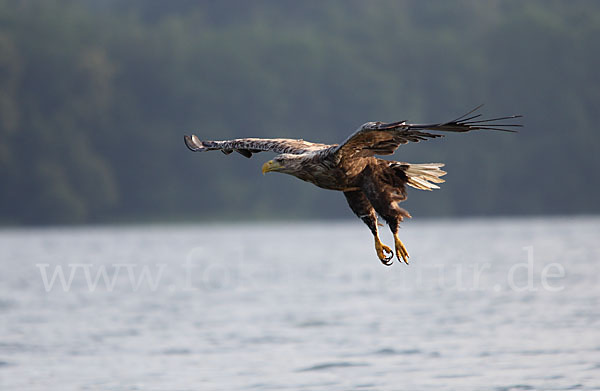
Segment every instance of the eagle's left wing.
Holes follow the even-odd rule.
[[[389,123],[374,122],[365,124],[338,147],[335,152],[345,157],[364,157],[378,155],[392,155],[400,145],[410,142],[416,142],[433,138],[443,137],[443,135],[423,132],[427,130],[453,132],[467,132],[473,130],[494,130],[510,132],[515,132],[511,127],[520,127],[520,124],[509,124],[497,122],[522,117],[518,115],[488,119],[477,119],[482,114],[470,115],[481,107],[481,106],[454,120],[444,123],[422,124],[411,124],[404,121]]]
[[[215,150],[219,150],[225,154],[229,154],[235,151],[248,158],[252,157],[252,154],[264,151],[271,151],[276,153],[299,154],[316,151],[331,147],[330,145],[309,142],[302,140],[277,138],[273,139],[249,138],[235,139],[231,140],[215,141],[200,140],[196,135],[189,136],[185,135],[184,139],[186,146],[192,151],[199,152]]]

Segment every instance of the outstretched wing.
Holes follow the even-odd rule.
[[[195,135],[189,136],[185,135],[184,139],[186,146],[191,150],[195,152],[199,152],[215,150],[219,150],[225,154],[229,154],[235,151],[248,158],[252,157],[252,154],[264,151],[271,151],[276,153],[299,154],[316,151],[331,147],[330,145],[321,144],[308,142],[303,140],[287,139],[280,138],[272,139],[248,138],[218,141],[202,141]]]
[[[362,157],[378,155],[392,155],[400,145],[410,142],[416,142],[433,138],[443,137],[443,135],[423,132],[427,130],[453,132],[467,132],[473,130],[493,130],[511,132],[516,132],[511,128],[523,126],[519,124],[507,124],[502,121],[522,117],[518,115],[488,119],[478,119],[482,114],[471,115],[484,105],[481,105],[455,120],[443,123],[423,124],[410,124],[405,121],[390,123],[375,122],[361,128],[340,145],[335,152],[341,154],[345,157]]]

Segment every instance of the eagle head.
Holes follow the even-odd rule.
[[[265,174],[268,172],[279,172],[294,175],[302,170],[303,165],[302,164],[304,156],[302,155],[286,154],[282,154],[277,156],[273,159],[266,162],[262,167],[262,173]]]

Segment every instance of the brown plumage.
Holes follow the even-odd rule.
[[[378,236],[378,214],[385,220],[394,236],[396,257],[407,264],[409,256],[398,236],[399,223],[405,218],[410,218],[410,214],[396,204],[406,199],[406,185],[423,190],[430,190],[440,188],[435,184],[445,182],[440,177],[446,174],[441,163],[413,164],[383,160],[374,156],[393,154],[400,145],[444,136],[423,131],[467,132],[473,130],[493,130],[514,132],[513,128],[522,125],[502,122],[520,115],[481,120],[481,114],[473,114],[480,106],[453,121],[430,124],[410,124],[405,121],[391,123],[373,122],[365,123],[343,143],[330,145],[291,139],[268,139],[248,138],[220,141],[202,141],[196,136],[184,136],[185,145],[194,152],[219,150],[226,154],[237,152],[249,158],[254,154],[264,151],[270,151],[280,154],[263,165],[263,173],[274,171],[292,175],[325,189],[342,191],[351,209],[369,228],[374,236],[376,252],[382,263],[388,266],[392,264],[393,251],[382,243]]]

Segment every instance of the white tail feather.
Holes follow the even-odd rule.
[[[414,188],[431,191],[433,189],[440,189],[435,183],[441,183],[446,182],[439,177],[446,175],[446,171],[439,169],[445,165],[441,163],[429,163],[427,164],[409,164],[407,169],[404,170],[408,178],[408,185]]]

